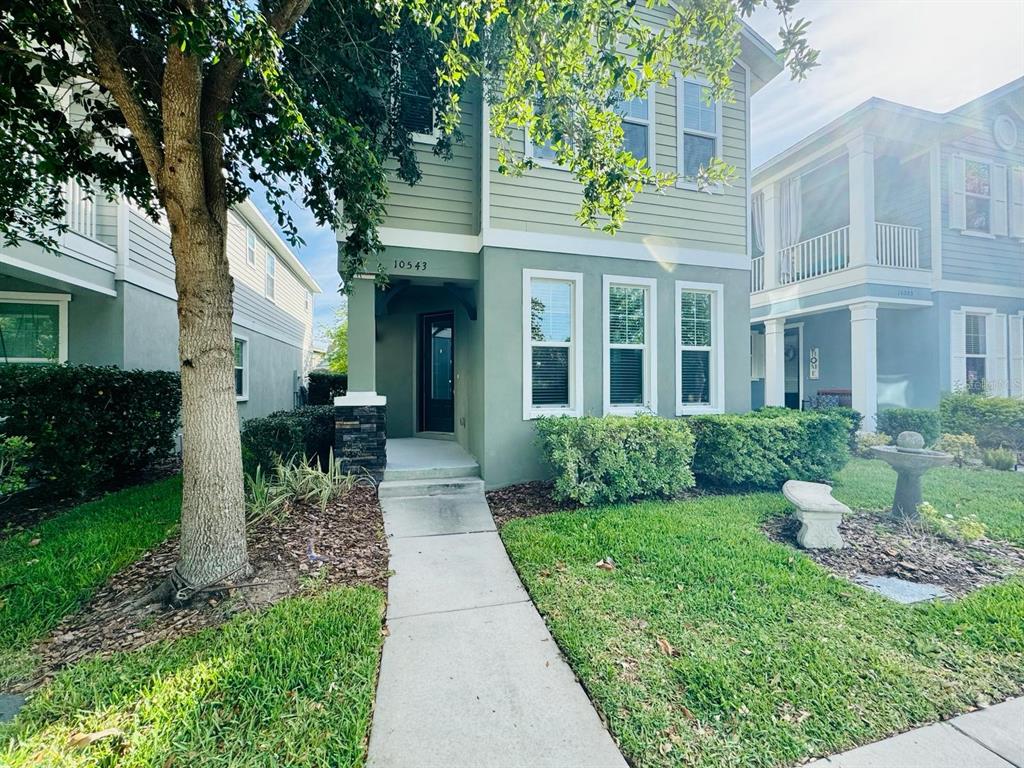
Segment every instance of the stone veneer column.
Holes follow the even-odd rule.
[[[373,392],[350,392],[344,396],[335,398],[335,457],[340,461],[342,470],[346,472],[367,472],[379,482],[382,478],[387,463],[386,450],[386,398]]]

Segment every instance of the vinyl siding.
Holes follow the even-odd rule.
[[[1011,152],[1002,151],[995,142],[992,133],[992,118],[1009,109],[996,107],[982,119],[982,127],[960,140],[943,145],[941,150],[942,166],[941,176],[942,236],[942,278],[1005,286],[1024,287],[1024,241],[1002,235],[993,239],[963,234],[949,227],[949,168],[953,155],[958,154],[975,157],[1011,167],[1024,165],[1024,140],[1018,142],[1017,148]],[[1018,128],[1024,136],[1024,123],[1018,119]]]
[[[463,134],[463,141],[452,144],[452,158],[446,160],[434,154],[432,143],[416,142],[415,149],[422,176],[420,181],[411,186],[396,176],[393,163],[387,203],[386,227],[420,230],[458,234],[475,234],[479,231],[480,207],[480,177],[481,115],[479,86],[471,86],[463,97],[460,127]]]
[[[173,281],[175,273],[174,264],[170,249],[170,234],[166,226],[154,222],[145,214],[131,206],[128,213],[129,258],[132,265],[152,276]]]

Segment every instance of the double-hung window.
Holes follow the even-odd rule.
[[[964,196],[966,230],[989,234],[992,230],[992,169],[990,164],[978,160],[966,159],[964,165]]]
[[[415,141],[431,143],[436,141],[435,119],[431,78],[428,74],[410,66],[403,66],[396,56],[396,64],[399,68],[398,76],[400,85],[397,101],[398,119],[401,126],[410,133]]]
[[[266,253],[266,275],[265,290],[266,296],[272,300],[275,298],[276,284],[276,274],[277,262],[276,255],[268,249]]]
[[[553,272],[538,270],[523,270],[523,314],[524,355],[523,378],[524,419],[561,414],[578,415],[582,414],[582,384],[580,327],[582,314],[580,302],[582,275],[578,273]]]
[[[653,124],[652,105],[649,97],[619,100],[615,111],[622,116],[623,142],[623,148],[632,154],[638,159],[646,159],[649,166],[653,166]]]
[[[720,104],[710,100],[711,88],[700,81],[680,78],[677,82],[677,123],[679,127],[678,146],[678,173],[681,182],[687,185],[695,185],[702,169],[709,168],[713,159],[721,155],[722,126]]]
[[[988,349],[987,328],[988,316],[984,314],[973,314],[969,313],[964,316],[965,385],[966,389],[973,393],[983,393],[986,387],[985,383],[988,375],[987,367]]]
[[[676,285],[676,349],[677,415],[723,411],[724,377],[722,290],[722,284],[693,283],[678,281]]]
[[[606,413],[635,413],[641,410],[656,411],[655,354],[655,301],[656,281],[652,279],[606,276],[603,281],[604,311],[604,409]]]
[[[248,400],[248,340],[243,337],[236,336],[234,339],[234,378],[236,401]]]
[[[254,266],[256,263],[257,238],[255,232],[250,228],[246,227],[246,257],[247,263]]]
[[[66,294],[0,292],[0,363],[57,363],[67,361],[68,333],[67,306],[70,296]]]

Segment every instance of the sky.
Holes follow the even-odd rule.
[[[751,149],[755,167],[873,95],[932,111],[946,111],[1024,75],[1024,0],[799,0],[796,15],[810,20],[809,42],[821,51],[820,64],[803,81],[793,82],[783,73],[752,98]],[[315,301],[314,325],[318,335],[332,323],[341,301],[336,265],[337,249],[332,231],[316,227],[309,212],[296,205],[291,208],[304,244],[293,249],[324,291]],[[767,9],[758,10],[749,23],[772,44],[778,44],[779,17]],[[275,220],[258,192],[253,199],[271,222]]]

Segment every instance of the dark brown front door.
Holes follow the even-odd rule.
[[[454,316],[452,312],[444,312],[420,316],[418,372],[419,392],[419,431],[454,433]]]

